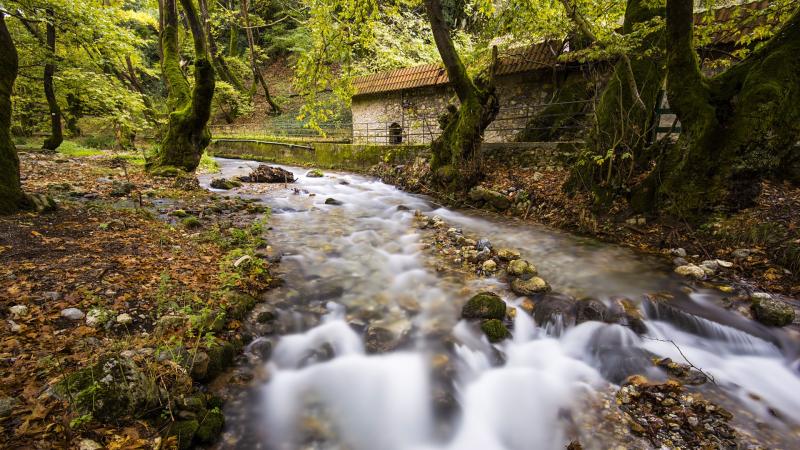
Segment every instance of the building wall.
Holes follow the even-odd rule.
[[[431,86],[421,88],[353,97],[351,106],[353,118],[353,143],[388,144],[392,142],[389,128],[391,124],[396,123],[402,127],[402,142],[414,144],[428,143],[440,133],[438,118],[445,110],[451,101],[457,104],[457,100],[452,89],[446,86]],[[497,118],[488,128],[485,135],[485,142],[512,142],[519,131],[523,129],[528,120],[550,100],[553,89],[553,73],[547,70],[499,76],[496,83],[500,101],[500,111]],[[560,76],[583,76],[579,71]]]

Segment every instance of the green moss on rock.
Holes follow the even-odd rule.
[[[191,419],[193,420],[186,420],[175,422],[172,425],[168,434],[177,438],[177,444],[179,449],[184,450],[191,448],[195,435],[200,425],[197,420]]]
[[[215,408],[208,411],[201,421],[195,435],[195,440],[201,444],[209,444],[215,442],[219,436],[224,426],[224,416],[218,408]]]
[[[753,300],[752,308],[754,315],[758,321],[766,325],[781,327],[792,323],[795,318],[795,311],[791,306],[782,301],[771,298],[762,298]]]
[[[495,319],[485,320],[481,325],[481,329],[488,338],[490,342],[494,343],[499,342],[511,336],[508,330],[501,320]]]
[[[505,317],[506,311],[506,304],[498,295],[491,292],[482,292],[469,299],[462,309],[461,317],[467,319],[501,319]]]

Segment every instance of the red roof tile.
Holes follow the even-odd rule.
[[[428,64],[392,70],[368,75],[356,78],[353,83],[356,90],[356,95],[361,95],[447,84],[449,80],[445,70],[440,64]],[[561,47],[561,42],[551,41],[520,48],[510,49],[500,56],[496,73],[498,75],[506,75],[553,67],[558,64],[558,57]]]

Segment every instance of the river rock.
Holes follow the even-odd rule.
[[[514,279],[511,284],[511,290],[518,295],[532,296],[549,292],[551,288],[547,282],[541,278],[534,276],[529,279],[519,278]]]
[[[541,300],[536,303],[536,307],[534,311],[534,318],[538,324],[543,325],[552,322],[556,322],[558,317],[560,316],[564,324],[569,324],[574,323],[575,319],[577,301],[572,297],[558,293],[544,296]]]
[[[626,380],[616,395],[617,403],[625,415],[626,421],[634,434],[647,438],[655,448],[737,448],[737,440],[736,431],[727,423],[733,416],[723,408],[706,400],[698,393],[688,393],[679,382],[672,379],[660,384],[651,383],[641,375],[635,375]]]
[[[505,318],[506,304],[497,294],[490,292],[482,292],[475,295],[466,302],[462,309],[461,317],[465,319],[501,319]]]
[[[211,181],[210,186],[211,188],[223,190],[228,190],[236,188],[241,186],[241,183],[239,181],[222,178],[216,178]]]
[[[365,339],[365,348],[370,353],[384,353],[394,350],[404,343],[411,329],[411,322],[404,318],[388,324],[378,323],[370,325],[367,329]]]
[[[469,191],[468,196],[472,201],[487,204],[500,211],[504,211],[510,207],[511,203],[509,199],[501,193],[479,186],[478,186]]]
[[[485,261],[484,261],[482,265],[482,270],[486,273],[492,273],[496,271],[497,269],[497,265],[495,261],[490,259]]]
[[[324,173],[319,169],[312,169],[306,173],[306,177],[313,178],[320,178],[324,176]]]
[[[203,380],[207,377],[210,360],[209,356],[205,351],[197,350],[190,362],[191,364],[191,375],[194,380]]]
[[[589,321],[597,321],[604,322],[608,320],[609,314],[608,308],[606,306],[602,301],[592,298],[578,300],[576,310],[576,324],[578,324]]]
[[[129,324],[133,322],[133,320],[132,316],[126,313],[121,313],[123,314],[119,314],[116,318],[115,321],[120,324],[125,325]]]
[[[66,308],[61,311],[60,316],[70,320],[79,320],[84,319],[85,315],[80,309],[74,308]]]
[[[490,241],[487,239],[480,239],[475,243],[475,247],[479,252],[487,249],[490,250],[492,249],[492,245]]]
[[[520,257],[520,252],[516,250],[508,248],[501,248],[497,250],[497,256],[503,261],[509,261],[518,260]]]
[[[341,201],[337,200],[333,198],[327,198],[324,203],[327,205],[333,205],[337,206],[345,204]]]
[[[267,361],[271,356],[273,348],[272,342],[268,339],[264,337],[259,337],[247,346],[247,353],[257,357],[263,361]]]
[[[675,268],[675,273],[682,276],[689,277],[697,279],[703,279],[706,275],[706,271],[702,267],[692,264],[686,264],[688,265],[679,266]]]
[[[688,255],[685,249],[681,248],[674,248],[670,250],[671,254],[677,257],[684,258]]]
[[[239,177],[240,181],[256,183],[287,183],[295,181],[294,176],[291,172],[280,168],[262,164],[255,169],[247,176]]]
[[[537,275],[538,272],[535,266],[531,264],[526,260],[516,259],[509,262],[507,269],[508,274],[512,276],[525,278],[529,278]]]
[[[0,397],[0,418],[9,417],[12,413],[14,408],[18,402],[12,397]]]
[[[497,343],[509,337],[510,333],[501,320],[494,319],[482,321],[481,329],[491,343]]]
[[[23,305],[14,305],[9,308],[10,313],[12,314],[14,318],[22,318],[26,317],[29,313],[29,310],[27,306]]]
[[[795,312],[793,308],[783,301],[772,298],[761,298],[754,300],[751,308],[756,319],[765,325],[781,327],[792,323],[795,318]]]

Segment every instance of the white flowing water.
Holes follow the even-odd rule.
[[[329,172],[322,178],[304,177],[306,169],[287,167],[299,180],[288,189],[261,198],[273,210],[269,243],[284,253],[281,266],[286,285],[269,294],[287,325],[282,336],[270,336],[276,346],[264,369],[269,375],[239,406],[247,436],[236,436],[222,447],[287,449],[302,448],[372,450],[413,449],[559,449],[578,438],[585,448],[608,448],[617,443],[596,428],[602,426],[600,399],[629,374],[641,373],[657,379],[666,377],[650,362],[653,354],[692,364],[716,379],[716,386],[703,388],[734,411],[746,411],[753,429],[766,430],[783,445],[796,445],[800,423],[800,382],[797,334],[763,327],[717,305],[720,294],[708,290],[685,295],[682,283],[663,263],[623,249],[526,223],[440,208],[424,197],[408,194],[372,178]],[[473,324],[459,320],[461,306],[473,294],[486,289],[498,292],[511,307],[523,301],[505,289],[505,284],[491,279],[464,280],[437,273],[435,256],[422,246],[423,233],[414,227],[413,210],[440,217],[469,234],[490,240],[495,247],[514,247],[536,266],[557,292],[608,300],[616,295],[641,300],[646,293],[669,291],[676,296],[669,306],[641,303],[648,332],[643,337],[620,325],[591,322],[568,328],[538,324],[519,308],[512,329],[513,339],[491,346]],[[369,323],[409,335],[399,349],[382,354],[367,354],[363,331]],[[224,177],[245,174],[256,162],[219,159]],[[451,396],[455,408],[438,408],[443,393]],[[441,376],[442,354],[452,370]],[[326,198],[340,200],[342,205],[325,205]]]

